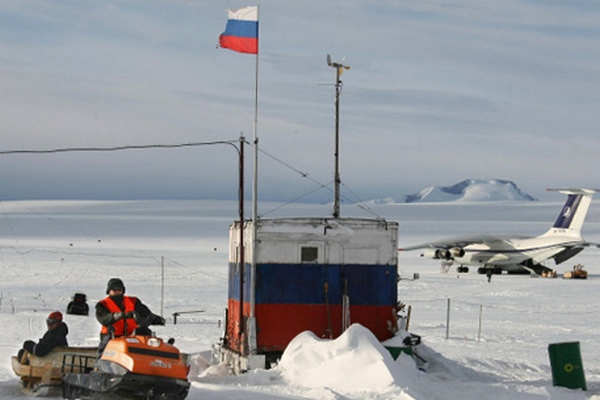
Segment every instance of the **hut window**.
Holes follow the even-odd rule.
[[[306,246],[308,247],[301,247],[301,262],[306,263],[314,263],[318,261],[318,247],[310,247]]]

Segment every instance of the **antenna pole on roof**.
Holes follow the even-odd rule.
[[[327,56],[327,65],[336,69],[335,98],[335,151],[334,156],[335,160],[334,181],[334,201],[333,218],[339,218],[340,214],[340,187],[341,181],[339,171],[339,102],[342,86],[341,76],[344,69],[348,70],[351,68],[341,63],[332,62],[329,53]]]

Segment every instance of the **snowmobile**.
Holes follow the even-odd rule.
[[[106,399],[183,400],[187,396],[190,384],[187,378],[189,368],[186,355],[181,353],[173,344],[174,339],[164,342],[160,337],[135,335],[115,338],[109,341],[100,358],[96,361],[93,369],[88,373],[71,372],[71,370],[81,370],[79,363],[82,359],[74,359],[69,362],[65,361],[62,383],[63,398],[71,400],[80,399],[102,400]]]
[[[86,294],[78,292],[73,295],[72,299],[69,303],[67,307],[67,314],[76,315],[85,315],[85,316],[89,315],[89,306],[87,303],[87,298]]]
[[[61,385],[63,360],[67,357],[81,359],[78,369],[74,369],[74,372],[82,372],[92,368],[97,352],[97,347],[56,347],[48,354],[44,356],[37,356],[25,351],[21,357],[15,356],[11,356],[12,368],[15,373],[21,380],[21,387],[24,393],[30,396],[44,396],[48,394],[50,389],[55,388],[60,389]],[[86,357],[90,358],[88,361]]]

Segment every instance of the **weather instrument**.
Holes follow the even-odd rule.
[[[334,157],[335,161],[334,176],[334,203],[333,218],[339,218],[340,212],[340,185],[341,181],[339,171],[339,102],[342,86],[341,76],[344,69],[349,71],[350,67],[341,63],[332,62],[330,54],[327,54],[327,65],[336,69],[335,98],[335,150]]]

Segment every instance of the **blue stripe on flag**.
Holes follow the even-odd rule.
[[[245,38],[258,38],[258,22],[256,21],[232,20],[228,20],[225,31],[222,35],[229,36],[233,36]]]

